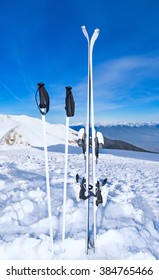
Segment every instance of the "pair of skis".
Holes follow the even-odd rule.
[[[90,39],[85,26],[82,26],[82,31],[87,40],[88,46],[88,79],[87,102],[87,121],[85,129],[83,127],[79,132],[79,138],[78,143],[82,148],[84,156],[85,162],[85,176],[83,177],[76,175],[76,181],[80,183],[80,188],[81,186],[79,197],[80,198],[86,201],[86,227],[85,250],[87,255],[89,248],[93,247],[95,253],[96,243],[96,211],[99,204],[103,202],[101,191],[101,189],[107,181],[106,177],[103,181],[97,180],[96,175],[96,165],[98,157],[98,152],[100,145],[104,144],[103,136],[100,132],[96,133],[94,126],[94,107],[93,84],[93,76],[92,57],[94,44],[98,37],[99,33],[99,29],[95,29],[93,34]],[[92,184],[90,179],[92,176]],[[91,154],[91,147],[92,149],[92,157]],[[92,175],[91,172],[91,167],[92,169]],[[93,219],[93,224],[91,223]]]

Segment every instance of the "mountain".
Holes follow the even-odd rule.
[[[126,142],[145,150],[147,150],[153,152],[159,152],[159,141],[158,143],[159,135],[159,123],[157,122],[151,122],[149,123],[120,123],[114,124],[116,123],[108,124],[97,124],[95,125],[96,131],[100,131],[103,135],[105,137],[109,139],[117,140]],[[70,127],[73,129],[78,130],[84,125],[74,125]]]
[[[150,126],[148,127],[155,126],[159,126],[159,122],[157,121],[154,121],[150,122],[118,122],[102,123],[97,123],[95,124],[97,128],[98,127],[101,126],[106,127],[119,126],[123,127],[124,126],[133,127],[137,127]]]
[[[103,148],[107,149],[111,149],[126,150],[133,151],[146,152],[150,152],[146,150],[138,147],[129,143],[125,142],[126,141],[116,140],[112,140],[105,137],[104,138],[104,144]]]
[[[42,121],[39,119],[23,115],[0,115],[0,145],[17,145],[28,146],[43,147],[43,132]],[[47,141],[48,146],[53,145],[61,144],[65,144],[65,137],[66,129],[65,125],[59,124],[51,124],[47,122],[46,121]],[[76,144],[76,139],[77,137],[76,132],[71,129],[69,131],[69,144],[74,145]]]
[[[0,145],[7,145],[11,146],[14,145],[28,146],[39,147],[43,147],[43,130],[42,123],[41,119],[31,117],[23,115],[0,115]],[[143,132],[146,129],[145,126],[138,127],[115,125],[107,127],[108,126],[96,126],[96,130],[102,132],[104,139],[104,148],[109,149],[116,149],[138,151],[151,151],[151,149],[148,149],[147,146],[142,145],[141,141],[132,141],[135,139],[139,139],[139,134],[143,133],[142,138],[145,133],[148,139],[148,132]],[[60,148],[57,149],[64,149],[65,141],[66,129],[65,125],[59,124],[53,124],[46,122],[47,141],[47,145],[51,147],[56,145]],[[77,132],[82,126],[74,126],[69,129],[69,145],[77,146]],[[149,126],[149,130],[155,129],[157,126]],[[151,139],[153,134],[151,133]]]

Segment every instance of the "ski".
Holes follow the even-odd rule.
[[[46,125],[45,116],[48,112],[49,111],[50,99],[48,93],[45,88],[43,83],[39,82],[41,83],[38,83],[38,88],[35,95],[35,100],[39,110],[42,116],[43,131],[44,141],[44,145],[45,163],[46,183],[47,191],[48,212],[49,219],[50,233],[50,239],[51,251],[53,254],[53,232],[52,219],[51,200],[50,184],[49,179],[48,157],[47,149],[46,132]]]
[[[65,146],[65,166],[64,179],[64,183],[63,200],[63,217],[62,234],[62,240],[65,240],[65,236],[66,218],[66,208],[67,190],[67,178],[68,160],[68,145],[69,127],[69,118],[74,116],[75,110],[75,104],[72,92],[72,87],[68,86],[66,88],[65,108],[66,112],[66,129]]]
[[[88,46],[88,79],[87,100],[87,116],[86,137],[86,195],[87,197],[89,193],[90,177],[90,147],[89,143],[90,141],[90,137],[91,121],[93,122],[92,125],[92,141],[94,138],[94,119],[93,114],[94,114],[93,93],[93,87],[92,66],[92,56],[93,48],[95,41],[97,38],[99,34],[99,29],[95,29],[95,30],[91,38],[92,39],[90,39],[85,26],[82,26],[82,31],[87,40]],[[89,228],[90,224],[89,218],[90,213],[89,208],[89,199],[87,199],[86,204],[86,254],[88,254],[88,251],[90,240]],[[95,189],[95,175],[94,154],[94,142],[93,144],[92,150],[93,170],[93,192]],[[93,245],[95,249],[95,237],[96,231],[94,226],[94,243]],[[95,226],[95,214],[93,218],[94,219],[93,223]]]
[[[81,129],[78,136],[78,145],[82,147],[83,152],[85,161],[85,176],[81,177],[77,174],[76,177],[76,182],[80,182],[80,192],[79,197],[85,201],[86,205],[86,226],[85,249],[87,255],[88,253],[88,248],[93,247],[95,253],[96,241],[96,209],[99,204],[102,203],[101,186],[102,186],[99,181],[96,177],[96,165],[98,157],[99,141],[102,142],[101,145],[103,144],[103,139],[100,133],[96,132],[94,126],[94,107],[93,84],[93,76],[92,57],[94,44],[99,34],[99,29],[95,29],[93,34],[90,39],[85,26],[82,26],[82,31],[87,40],[88,46],[88,77],[87,100],[87,120],[86,127]],[[90,152],[92,147],[92,158]],[[92,174],[92,185],[90,178]],[[107,179],[105,179],[103,183],[106,183]],[[102,140],[100,138],[101,136]]]

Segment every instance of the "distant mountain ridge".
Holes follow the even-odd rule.
[[[97,127],[101,126],[106,127],[118,126],[125,127],[123,126],[130,127],[143,127],[147,126],[150,127],[159,126],[159,122],[155,121],[157,122],[126,122],[110,123],[105,124],[103,123],[96,123],[95,126]]]
[[[130,144],[131,145],[138,147],[147,151],[159,153],[159,123],[157,122],[136,123],[138,122],[134,123],[116,123],[118,124],[113,123],[109,124],[101,125],[99,123],[95,125],[95,127],[96,131],[100,131],[103,135],[103,136],[112,141],[123,141]],[[72,125],[71,128],[78,131],[83,125],[77,124],[79,125]],[[117,142],[115,142],[114,147]]]
[[[155,127],[154,125],[136,127],[138,126],[115,125],[109,126],[96,126],[96,130],[101,132],[104,137],[104,148],[111,149],[116,149],[138,151],[142,151],[159,152],[159,146],[158,142],[159,136],[159,126],[157,123]],[[0,115],[0,145],[17,145],[26,146],[43,147],[43,132],[42,123],[41,119],[35,118],[29,116],[21,115]],[[48,146],[57,145],[65,145],[66,130],[66,126],[62,124],[53,124],[46,122],[47,140]],[[72,126],[69,130],[69,145],[73,145],[77,146],[77,132],[82,126]]]
[[[120,140],[112,140],[105,137],[104,138],[104,144],[103,148],[108,149],[112,149],[125,150],[132,151],[147,152],[151,152],[146,150],[131,144]]]
[[[137,127],[150,126],[159,126],[159,121],[152,121],[148,122],[110,122],[106,123],[102,122],[95,123],[95,127],[99,127],[101,126],[105,127],[120,126]],[[76,124],[72,124],[71,127],[81,127],[86,125],[86,123],[74,123]]]

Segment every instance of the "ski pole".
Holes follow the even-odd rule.
[[[67,189],[67,178],[68,162],[68,138],[69,122],[69,117],[66,116],[66,129],[65,146],[65,168],[64,179],[64,183],[63,200],[63,221],[62,236],[62,240],[66,239],[65,238],[65,232],[66,216],[66,205]]]
[[[49,96],[44,86],[44,83],[38,83],[38,88],[35,97],[36,102],[42,116],[43,132],[44,142],[44,146],[45,164],[46,181],[47,191],[47,195],[48,211],[49,221],[50,239],[51,251],[53,254],[53,231],[52,220],[51,201],[50,186],[49,177],[48,158],[47,146],[46,135],[46,125],[45,116],[48,111],[49,111],[49,107],[50,101]],[[39,91],[39,98],[40,104],[38,104],[38,101],[37,94]]]
[[[66,207],[67,189],[67,179],[68,161],[68,144],[69,126],[69,117],[75,116],[74,115],[75,107],[75,103],[73,97],[72,90],[71,92],[72,88],[73,87],[67,86],[66,89],[65,107],[66,111],[66,130],[65,147],[65,165],[64,182],[63,200],[63,219],[62,236],[62,240],[66,239],[65,238],[66,218]]]

